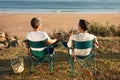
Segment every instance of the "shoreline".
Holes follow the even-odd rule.
[[[25,38],[28,32],[32,30],[30,23],[30,20],[34,17],[40,17],[42,19],[43,23],[43,27],[42,31],[44,31],[48,33],[50,33],[54,31],[55,30],[61,29],[62,28],[66,31],[71,29],[72,28],[77,29],[77,26],[79,19],[85,19],[89,21],[90,23],[93,22],[98,22],[100,24],[106,24],[106,22],[107,22],[114,25],[119,25],[120,23],[120,14],[37,14],[25,13],[27,14],[21,13],[23,14],[19,13],[9,14],[4,13],[0,13],[0,30],[4,31],[10,34],[18,36],[21,38]]]
[[[102,10],[103,11],[97,10],[99,11],[95,10],[92,10],[88,11],[84,10],[78,11],[80,10],[38,10],[40,9],[36,10],[32,9],[34,10],[21,10],[17,11],[17,10],[12,9],[10,10],[0,10],[0,14],[120,14],[120,13],[119,9],[118,11],[113,11],[115,10],[111,11],[112,10],[108,11]]]

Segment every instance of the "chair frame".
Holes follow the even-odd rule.
[[[94,44],[94,40],[86,41],[81,41],[83,42],[74,41],[73,39],[72,44],[73,44],[72,51],[72,55],[70,55],[70,68],[71,76],[76,76],[81,70],[81,72],[86,74],[91,77],[95,77],[93,75],[97,74],[96,73],[95,69],[96,67],[95,68],[96,64],[95,59],[94,48],[95,50]],[[84,49],[91,48],[91,51],[89,55],[85,56],[79,56],[75,54],[74,50],[75,48],[80,49]],[[75,73],[74,68],[74,62],[75,60],[77,64],[80,68],[81,69],[78,69]],[[90,68],[91,67],[92,68],[91,71],[90,71],[85,68],[89,67]],[[85,60],[88,60],[86,63]],[[89,73],[92,72],[92,74]],[[90,64],[87,64],[88,63]]]
[[[27,40],[28,44],[28,52],[29,56],[28,57],[29,69],[30,73],[34,73],[33,68],[34,65],[37,65],[39,69],[45,72],[46,72],[46,73],[51,75],[53,72],[52,71],[53,65],[53,61],[52,57],[49,53],[49,48],[54,47],[46,44],[47,42],[47,38],[46,40],[40,41],[33,41]],[[34,55],[33,55],[32,51],[34,51],[30,48],[32,47],[37,48],[45,47],[46,52],[38,51],[36,52],[41,53],[39,52],[45,53],[45,54],[42,60],[39,60],[40,58]],[[50,72],[49,72],[45,69],[42,67],[42,63],[46,61],[48,61],[50,66]],[[35,44],[34,45],[34,43],[35,43]],[[44,50],[43,49],[43,51],[44,51]]]

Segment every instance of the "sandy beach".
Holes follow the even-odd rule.
[[[4,31],[10,34],[18,36],[21,38],[25,38],[26,34],[33,29],[31,28],[30,24],[30,20],[34,17],[40,17],[42,19],[43,23],[43,29],[41,30],[48,32],[46,33],[50,33],[54,30],[55,30],[63,28],[63,29],[68,30],[72,28],[72,27],[76,29],[77,29],[77,24],[80,18],[81,19],[86,19],[90,22],[97,22],[101,24],[105,24],[107,22],[111,24],[118,25],[120,24],[120,14],[2,14],[1,12],[0,17],[0,30]]]

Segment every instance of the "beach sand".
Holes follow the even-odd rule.
[[[100,24],[105,24],[107,22],[111,24],[118,25],[120,24],[120,14],[2,14],[1,12],[0,17],[0,30],[4,31],[10,34],[18,36],[21,38],[25,38],[28,32],[30,32],[32,29],[30,25],[30,20],[34,17],[40,17],[42,19],[43,23],[43,27],[42,31],[46,31],[47,33],[51,33],[52,31],[57,30],[63,28],[65,30],[70,30],[73,26],[73,28],[77,29],[77,27],[79,19],[85,19],[89,21],[90,22],[98,22]]]

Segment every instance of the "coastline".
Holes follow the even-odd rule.
[[[19,10],[15,9],[0,9],[0,14],[5,14],[3,13],[8,14],[120,14],[120,10],[118,9],[108,10],[104,9],[98,10],[100,9],[96,10],[98,9],[92,10],[86,9],[88,10],[84,9],[86,10],[82,9],[81,10],[73,9],[68,10],[70,9],[67,10],[66,8],[66,10],[62,9],[17,9]]]
[[[81,19],[85,19],[89,21],[90,23],[93,22],[98,22],[100,24],[105,24],[107,22],[114,25],[119,25],[120,23],[120,14],[115,13],[105,14],[106,13],[93,14],[87,13],[89,14],[81,14],[83,13],[79,14],[46,14],[48,13],[44,14],[45,13],[41,14],[37,13],[38,14],[32,13],[11,13],[13,14],[7,13],[0,13],[0,30],[4,31],[13,35],[19,36],[21,38],[25,38],[28,32],[31,31],[32,28],[30,26],[30,20],[34,17],[40,17],[42,19],[43,23],[43,29],[41,30],[48,32],[46,33],[51,33],[52,31],[57,30],[62,28],[67,31],[67,30],[71,30],[69,29],[73,28],[77,29],[77,24],[80,18]]]

